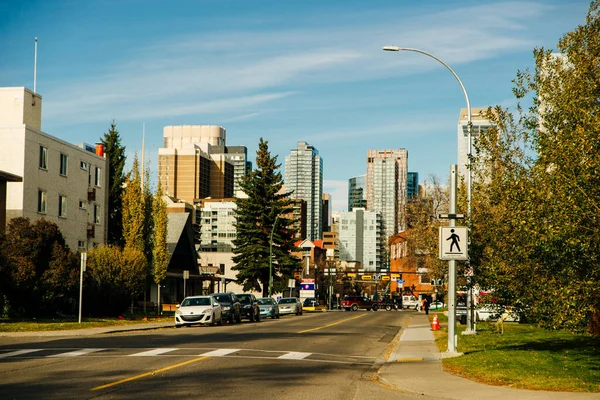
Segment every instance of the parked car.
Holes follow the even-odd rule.
[[[359,309],[365,309],[368,311],[372,310],[377,311],[379,307],[378,303],[366,297],[360,296],[344,296],[342,303],[342,307],[347,311],[356,311]]]
[[[248,318],[252,322],[260,322],[260,310],[258,302],[254,294],[236,294],[237,297],[241,305],[241,318]]]
[[[179,328],[185,325],[201,324],[222,325],[223,319],[222,307],[218,301],[211,296],[191,296],[185,298],[177,307],[175,314],[175,327]]]
[[[306,298],[303,303],[303,307],[314,307],[319,304],[318,303],[315,298]]]
[[[273,319],[280,318],[279,306],[273,298],[269,297],[259,298],[257,300],[259,306],[260,312],[261,317],[265,318],[270,317]]]
[[[222,308],[223,318],[231,323],[236,322],[241,322],[241,305],[235,294],[231,292],[225,293],[215,293],[211,295],[213,297],[220,303]]]
[[[447,306],[442,302],[440,301],[435,300],[437,301],[432,301],[429,307],[431,311],[432,310],[438,310],[443,308]]]
[[[475,311],[475,315],[476,321],[497,321],[500,317],[505,322],[520,322],[520,313],[513,308],[512,307],[495,304],[477,304]]]
[[[299,299],[295,297],[290,297],[286,298],[279,299],[279,307],[280,315],[291,314],[302,315],[302,305]]]

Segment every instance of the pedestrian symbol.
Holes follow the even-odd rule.
[[[466,227],[440,227],[439,236],[439,258],[442,260],[468,260],[468,240],[467,238],[468,232]]]

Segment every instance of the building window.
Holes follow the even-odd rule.
[[[79,240],[78,243],[78,248],[83,249],[85,248],[85,241],[83,241]]]
[[[60,175],[62,176],[66,176],[67,174],[68,158],[66,154],[61,153],[60,156]]]
[[[45,214],[46,212],[47,195],[46,191],[42,190],[38,190],[38,213],[42,213]]]
[[[101,187],[102,172],[101,168],[97,167],[95,169],[95,186],[100,187]]]
[[[39,168],[43,169],[47,169],[47,148],[43,146],[40,146],[39,163]]]
[[[65,196],[59,195],[58,210],[58,216],[61,217],[66,218],[67,214],[67,197]]]
[[[98,205],[94,205],[94,223],[96,224],[100,224],[100,206]]]
[[[87,207],[87,202],[83,200],[80,200],[79,203],[79,208],[85,210]]]
[[[88,170],[88,163],[84,161],[80,161],[80,168],[84,170]]]

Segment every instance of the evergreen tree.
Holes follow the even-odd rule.
[[[122,247],[124,244],[122,218],[122,199],[123,185],[125,178],[124,171],[126,159],[125,152],[125,147],[121,145],[121,139],[114,120],[113,120],[109,129],[101,140],[105,148],[105,153],[107,154],[109,166],[108,167],[109,188],[108,193],[108,233],[107,242]]]
[[[268,142],[261,138],[257,152],[256,169],[240,179],[240,185],[247,198],[237,198],[235,202],[237,206],[236,217],[237,238],[233,241],[235,255],[232,260],[237,264],[231,269],[238,271],[237,278],[245,290],[251,290],[262,291],[263,296],[267,296],[270,271],[270,265],[269,260],[272,235],[272,263],[273,293],[283,291],[287,285],[287,279],[291,278],[295,269],[300,266],[300,261],[289,253],[295,250],[292,225],[294,221],[283,217],[284,210],[291,206],[290,193],[279,193],[283,185],[283,179],[278,170],[280,166],[277,162],[277,156],[271,157],[268,147]]]

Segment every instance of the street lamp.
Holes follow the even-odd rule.
[[[269,277],[268,292],[270,298],[272,295],[273,280],[272,263],[272,257],[273,237],[274,229],[275,229],[277,222],[281,214],[278,214],[275,219],[271,230],[269,243],[270,245],[269,268]]]
[[[467,201],[468,217],[470,217],[471,211],[471,153],[472,141],[471,132],[472,126],[470,101],[466,90],[461,80],[452,68],[442,60],[435,56],[425,51],[413,48],[407,48],[395,46],[384,46],[383,51],[407,51],[419,53],[427,56],[439,62],[449,70],[458,82],[465,97],[467,108],[467,125],[468,147]],[[450,259],[449,265],[448,312],[449,325],[448,328],[448,352],[452,353],[456,352],[456,345],[454,340],[456,327],[455,296],[456,298],[456,261]],[[475,333],[472,329],[471,306],[471,285],[469,285],[469,294],[467,298],[467,307],[468,311],[467,316],[467,329],[464,333]],[[456,206],[455,174],[453,174],[453,183],[451,186],[450,213],[456,214],[455,206]],[[450,226],[455,226],[455,219],[450,218]]]

